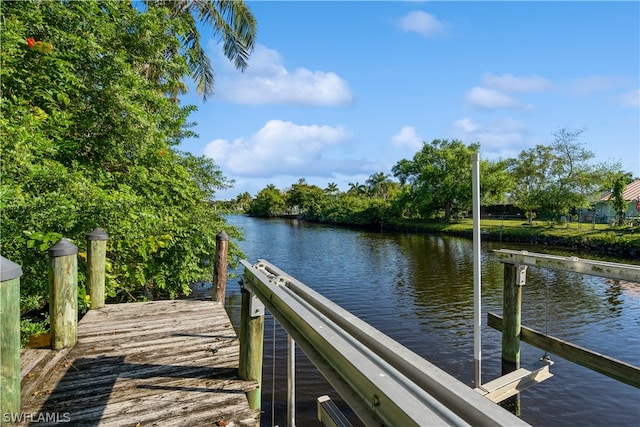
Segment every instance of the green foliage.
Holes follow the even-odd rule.
[[[472,154],[479,150],[479,143],[466,145],[456,140],[435,140],[430,144],[425,143],[411,160],[401,159],[391,170],[399,182],[390,181],[388,174],[381,172],[372,174],[364,184],[350,182],[348,192],[340,193],[334,183],[330,183],[324,190],[301,179],[284,193],[271,185],[262,190],[251,203],[249,214],[263,216],[275,216],[287,213],[297,213],[309,220],[332,223],[373,226],[393,224],[402,219],[423,219],[456,222],[468,216],[472,206]],[[599,199],[599,190],[615,188],[613,183],[621,173],[619,164],[592,165],[587,162],[594,156],[575,141],[583,131],[561,130],[555,134],[556,140],[552,146],[539,145],[521,152],[518,158],[493,161],[480,160],[480,195],[483,206],[511,203],[525,211],[529,226],[540,212],[553,222],[560,218],[559,213],[567,214],[573,210],[587,207]]]
[[[549,227],[545,223],[536,221],[531,225],[515,220],[501,220],[481,219],[480,226],[483,232],[483,240],[517,241],[552,246],[562,246],[589,251],[589,256],[598,253],[611,255],[615,253],[618,257],[635,260],[640,252],[640,227],[611,227],[606,224],[597,224],[588,227],[574,222],[568,227]],[[472,237],[473,229],[473,219],[466,219],[455,222],[439,222],[419,220],[408,220],[392,219],[387,226],[400,230],[431,233],[447,233]]]
[[[41,319],[36,318],[32,317],[27,317],[22,319],[20,323],[21,333],[21,346],[25,346],[25,345],[31,337],[35,337],[43,335],[47,333],[49,329],[49,321],[48,317]]]
[[[398,189],[398,183],[394,182],[389,179],[389,175],[382,172],[372,174],[366,181],[367,189],[368,193],[375,197],[386,199],[390,198]]]
[[[541,145],[535,147],[527,150],[523,150],[519,155],[518,159],[511,159],[508,163],[508,168],[515,183],[512,194],[512,198],[514,205],[522,209],[526,212],[527,218],[530,224],[534,218],[534,211],[542,207],[543,201],[543,197],[547,180],[547,173],[550,167],[552,158],[552,153],[551,148]]]
[[[521,152],[518,158],[509,160],[509,169],[515,182],[512,195],[514,204],[526,211],[529,221],[533,220],[534,211],[540,212],[542,216],[555,221],[575,209],[587,208],[598,200],[600,191],[609,184],[610,189],[617,175],[622,174],[620,165],[616,163],[595,165],[590,163],[594,156],[592,152],[586,150],[578,140],[583,130],[573,130],[561,129],[554,134],[555,140],[551,146],[540,145]]]
[[[330,182],[324,190],[328,193],[333,195],[337,195],[339,193],[339,189],[336,183],[334,182]]]
[[[277,189],[274,185],[270,184],[258,193],[254,199],[250,203],[247,213],[254,216],[268,217],[280,215],[286,206],[284,196],[281,191]]]
[[[294,213],[301,216],[307,220],[335,224],[344,224],[362,226],[379,226],[391,218],[392,201],[376,196],[371,192],[365,191],[360,193],[350,192],[343,193],[329,192],[315,185],[309,185],[302,179],[297,183],[292,185],[285,193],[271,184],[261,190],[251,202],[248,214],[256,216],[276,216],[288,213]],[[395,188],[390,184],[388,188]]]
[[[624,198],[623,194],[628,183],[632,182],[632,178],[627,174],[619,173],[613,180],[612,189],[610,199],[613,206],[614,210],[618,215],[618,225],[623,225],[625,217],[625,212],[627,208],[627,202]]]
[[[593,153],[584,149],[584,144],[577,142],[584,129],[573,130],[561,129],[553,134],[555,139],[551,147],[553,154],[547,174],[547,180],[544,193],[542,198],[544,207],[551,211],[555,217],[568,214],[571,207],[588,207],[587,195],[598,187],[598,176],[595,172],[595,168],[587,162],[594,157]]]
[[[241,212],[246,212],[249,208],[252,199],[249,193],[248,192],[244,192],[244,193],[238,195],[234,201],[233,206],[234,210],[238,210]]]
[[[468,146],[457,140],[435,140],[430,144],[423,144],[422,149],[415,154],[412,160],[402,159],[392,169],[393,173],[400,181],[401,185],[408,185],[410,192],[404,195],[408,200],[412,209],[407,213],[414,217],[438,218],[442,216],[446,220],[459,217],[471,209],[472,199],[471,176],[471,155],[479,150],[479,144],[472,144]]]
[[[346,194],[337,201],[341,206],[336,203],[333,209],[329,209],[326,216],[328,222],[340,224],[347,224],[365,226],[374,226],[379,227],[390,219],[389,213],[391,205],[391,201],[380,198],[363,197]]]
[[[514,190],[514,180],[512,176],[508,171],[509,160],[488,161],[481,159],[480,164],[480,171],[481,203],[486,206],[506,203],[506,195]]]
[[[200,35],[198,29],[198,24],[203,24],[211,27],[215,36],[223,41],[223,53],[239,69],[243,71],[247,68],[249,56],[254,47],[257,30],[256,20],[244,1],[230,0],[204,1],[164,0],[144,0],[149,11],[155,9],[163,14],[163,19],[171,23],[169,29],[171,36],[180,41],[180,45],[169,45],[164,53],[171,59],[180,55],[186,59],[191,75],[196,82],[198,94],[205,100],[213,94],[215,75],[204,49],[200,42]],[[185,91],[187,86],[174,79],[167,93],[171,95],[172,99],[177,99],[177,95]],[[155,69],[148,70],[153,73]]]
[[[2,180],[0,191],[2,255],[23,266],[22,291],[23,312],[43,305],[47,298],[47,250],[61,235],[73,240],[82,255],[86,250],[85,235],[97,226],[108,232],[107,295],[116,300],[151,297],[175,297],[189,292],[188,284],[210,277],[216,234],[224,229],[231,238],[239,238],[239,232],[227,226],[210,201],[217,190],[229,184],[211,159],[180,152],[176,147],[185,136],[192,135],[187,119],[194,107],[179,105],[164,95],[190,75],[188,60],[179,55],[166,55],[167,50],[180,48],[181,42],[167,17],[168,10],[158,6],[142,12],[123,1],[83,2],[3,2],[0,60]],[[79,283],[81,308],[87,304],[84,285],[84,273],[80,271]],[[231,260],[239,253],[231,244]]]
[[[316,220],[322,218],[323,214],[322,212],[325,201],[328,200],[327,193],[322,189],[315,185],[310,185],[302,180],[298,183],[293,185],[291,189],[287,191],[285,201],[288,208],[295,209],[306,218]]]
[[[361,184],[358,182],[354,183],[349,183],[350,188],[349,188],[348,192],[349,194],[360,195],[366,195],[367,193],[367,187],[363,184]]]

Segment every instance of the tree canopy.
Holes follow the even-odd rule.
[[[165,19],[173,10],[160,4],[142,11],[123,1],[69,2],[1,2],[0,124],[2,180],[0,188],[2,255],[23,266],[22,286],[23,312],[41,305],[47,298],[47,248],[61,236],[73,239],[84,256],[86,234],[97,226],[108,232],[108,295],[123,300],[146,295],[175,296],[189,292],[188,284],[210,277],[216,234],[224,229],[232,237],[240,237],[239,232],[226,225],[211,202],[216,191],[230,184],[212,160],[179,151],[178,145],[185,136],[192,136],[188,117],[195,107],[180,105],[167,96],[190,77],[193,60],[182,49],[184,32],[175,30],[178,22]]]
[[[478,152],[481,144],[475,143],[467,145],[458,140],[436,140],[424,144],[412,159],[402,159],[393,166],[392,172],[397,181],[393,181],[388,173],[380,172],[371,174],[364,184],[351,182],[346,192],[341,193],[333,182],[324,189],[308,184],[303,177],[288,189],[280,191],[271,185],[259,192],[255,199],[250,201],[248,213],[260,216],[276,216],[287,210],[294,210],[306,219],[332,223],[377,226],[389,220],[400,219],[426,219],[455,221],[469,215],[472,204],[472,154]],[[530,223],[536,215],[548,220],[556,220],[579,209],[588,209],[599,200],[602,191],[612,190],[620,194],[625,184],[631,180],[629,174],[624,174],[617,163],[590,164],[593,155],[577,140],[584,130],[561,129],[554,134],[555,140],[550,146],[539,145],[523,151],[514,159],[480,160],[480,193],[483,206],[512,204],[523,210]],[[624,207],[624,200],[617,205]]]
[[[595,155],[584,148],[584,144],[578,141],[584,129],[572,130],[563,128],[553,133],[554,141],[550,146],[539,145],[530,149],[522,151],[517,159],[510,159],[508,168],[514,178],[514,185],[511,193],[514,204],[526,211],[530,222],[533,218],[533,212],[537,211],[544,216],[557,219],[576,209],[587,208],[598,200],[603,189],[609,189],[617,176],[623,173],[619,163],[590,163]]]
[[[468,146],[458,140],[435,140],[430,144],[424,143],[421,150],[416,153],[412,160],[403,159],[396,164],[392,170],[401,183],[409,185],[409,198],[413,207],[412,215],[420,215],[426,217],[437,217],[442,213],[445,219],[459,216],[470,209],[472,197],[470,160],[472,153],[477,152],[480,144],[472,144]]]

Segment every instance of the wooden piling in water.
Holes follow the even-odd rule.
[[[226,232],[222,231],[216,235],[216,247],[214,259],[214,273],[211,294],[212,300],[220,302],[223,304],[225,303],[227,271],[227,262],[228,242],[229,238]]]
[[[49,251],[51,259],[49,273],[49,301],[50,323],[51,347],[56,350],[73,347],[77,341],[78,306],[77,301],[77,259],[78,247],[66,238],[61,238]]]
[[[96,309],[104,307],[105,303],[105,284],[106,250],[106,242],[109,238],[108,234],[99,228],[95,228],[93,231],[87,234],[87,273],[88,292],[90,296],[90,309]]]
[[[239,378],[243,380],[257,381],[258,385],[257,389],[247,392],[246,394],[250,409],[260,409],[261,405],[261,390],[263,358],[264,320],[264,312],[257,316],[252,310],[252,296],[251,292],[243,287],[241,290],[241,318],[239,339],[240,343],[239,366]]]
[[[0,426],[5,424],[5,414],[18,414],[20,410],[20,301],[20,278],[23,272],[19,265],[5,258],[0,256],[0,381]]]
[[[526,266],[504,263],[504,272],[503,305],[502,350],[502,375],[505,375],[520,368],[520,341],[521,321],[522,287],[526,282]],[[501,405],[510,410],[516,415],[520,415],[520,395],[518,394],[504,400]]]
[[[611,357],[571,343],[530,328],[522,325],[520,335],[520,340],[533,346],[542,349],[569,361],[575,363],[619,381],[640,389],[640,367],[616,359]],[[500,331],[502,330],[503,319],[499,316],[493,313],[487,313],[487,325]]]

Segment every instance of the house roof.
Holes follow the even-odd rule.
[[[640,179],[637,179],[627,185],[623,193],[624,201],[634,201],[640,199]],[[607,201],[611,198],[611,193],[604,195],[600,200],[603,201]]]

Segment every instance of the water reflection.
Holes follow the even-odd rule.
[[[614,316],[620,316],[622,313],[622,309],[621,305],[623,301],[622,300],[622,287],[619,280],[612,280],[608,279],[604,281],[607,286],[606,294],[607,296],[607,301],[610,305],[609,309],[611,314]]]

